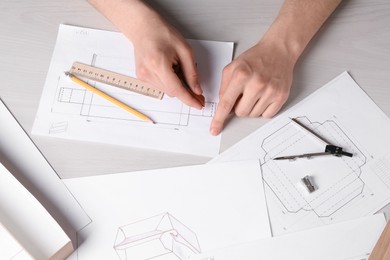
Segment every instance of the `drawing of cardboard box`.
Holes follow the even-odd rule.
[[[197,237],[195,233],[175,218],[170,213],[164,213],[159,215],[138,221],[118,228],[114,248],[120,259],[142,260],[147,259],[178,259],[182,260],[186,259],[190,256],[201,252]]]

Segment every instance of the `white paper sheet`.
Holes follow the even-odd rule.
[[[64,256],[68,256],[73,250],[70,239],[58,224],[46,210],[26,188],[21,185],[11,173],[0,163],[0,231],[2,225],[9,231],[8,236],[5,228],[0,234],[0,259],[12,259],[16,257],[28,256],[23,248],[36,259],[49,259],[59,251],[65,249]],[[15,243],[15,238],[23,247],[18,247],[18,243]],[[14,252],[19,249],[14,255],[9,255],[12,251]]]
[[[213,160],[213,162],[254,159],[260,159],[263,179],[266,187],[266,193],[273,234],[277,235],[373,214],[390,202],[390,141],[389,137],[390,129],[390,120],[372,101],[353,80],[348,73],[345,72],[295,106],[271,121],[263,127],[259,129]],[[344,156],[340,157],[328,156],[309,159],[299,159],[295,161],[272,159],[279,156],[291,155],[324,151],[324,144],[318,141],[305,131],[292,122],[290,118],[299,118],[300,122],[307,126],[332,143],[343,147],[345,151],[353,153],[353,158]],[[310,194],[300,185],[300,179],[308,174],[314,183],[318,190]]]
[[[89,218],[52,168],[6,107],[0,99],[0,159],[3,164],[40,202],[50,213],[72,239],[76,232],[90,222]]]
[[[359,219],[338,223],[274,238],[261,240],[215,251],[191,257],[191,260],[235,260],[239,259],[252,260],[264,259],[271,260],[300,259],[298,260],[366,260],[370,254],[381,234],[386,224],[383,214],[379,214]]]
[[[39,108],[33,128],[32,133],[40,135],[137,147],[198,155],[210,157],[217,155],[219,151],[221,136],[214,137],[210,135],[208,131],[216,106],[222,69],[232,60],[233,43],[189,40],[194,52],[201,84],[207,104],[203,110],[199,110],[188,107],[177,99],[164,94],[163,101],[147,97],[114,87],[89,81],[100,89],[152,118],[157,123],[153,125],[139,119],[118,107],[76,85],[63,75],[75,61],[135,77],[135,65],[132,45],[121,33],[104,31],[71,26],[61,25],[59,31],[55,48],[43,91]]]
[[[64,181],[94,222],[78,233],[84,239],[74,257],[80,259],[129,259],[134,260],[155,259],[184,260],[190,255],[214,249],[264,238],[270,237],[270,230],[258,160],[184,167],[166,169],[69,179]]]

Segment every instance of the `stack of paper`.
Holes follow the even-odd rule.
[[[64,181],[80,204],[92,219],[92,223],[78,232],[79,239],[78,252],[70,257],[84,259],[93,258],[142,260],[147,259],[182,260],[191,258],[203,260],[254,259],[364,259],[369,255],[385,224],[383,215],[373,215],[376,211],[390,202],[390,140],[386,137],[390,131],[390,122],[387,116],[373,103],[345,71],[339,76],[297,105],[279,116],[213,160],[213,164],[73,179]],[[208,130],[218,97],[217,92],[222,69],[231,59],[232,44],[201,41],[191,41],[200,70],[200,77],[208,103],[203,111],[195,111],[168,97],[159,103],[151,100],[143,102],[144,97],[97,84],[117,98],[133,103],[145,112],[159,113],[157,123],[153,126],[147,125],[116,109],[65,79],[61,74],[76,61],[135,76],[133,49],[122,34],[61,25],[59,34],[33,130],[33,134],[117,144],[210,156],[217,155],[220,138],[209,137]],[[333,143],[354,155],[350,157],[325,156],[294,161],[274,161],[274,157],[295,154],[322,152],[323,147],[316,144],[308,134],[291,124],[291,118],[297,118],[310,129],[324,136]],[[308,193],[298,185],[305,175],[310,175],[317,189],[314,193]]]
[[[219,163],[169,169],[65,180],[66,184],[90,215],[94,222],[80,233],[88,240],[79,246],[79,258],[83,259],[91,255],[103,255],[107,258],[117,255],[118,259],[189,259],[212,260],[245,259],[340,259],[360,260],[368,257],[385,224],[384,215],[372,215],[390,201],[390,188],[388,167],[390,159],[386,135],[390,130],[390,121],[363,92],[346,72],[293,108],[278,117],[215,159]],[[299,117],[301,121],[352,153],[353,157],[326,156],[310,160],[302,159],[295,161],[273,161],[274,157],[292,153],[315,152],[323,147],[317,145],[313,138],[291,123],[291,117]],[[310,174],[317,185],[317,190],[309,194],[298,185],[300,178]],[[267,237],[268,220],[271,221],[274,238]],[[91,194],[98,200],[99,204],[91,201]],[[368,122],[368,126],[362,127],[361,120]],[[260,235],[264,239],[254,239]],[[265,183],[265,195],[262,189]],[[269,209],[269,215],[264,216]]]

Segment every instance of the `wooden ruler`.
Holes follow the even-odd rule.
[[[103,69],[77,62],[74,62],[69,72],[75,75],[87,78],[96,81],[120,88],[158,99],[162,99],[164,93],[153,86],[138,79],[128,76],[117,73]]]

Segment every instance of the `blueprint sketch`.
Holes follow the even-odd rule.
[[[346,72],[345,72],[303,101],[271,121],[216,158],[211,162],[230,161],[255,158],[260,160],[263,180],[265,188],[273,235],[278,235],[368,215],[374,213],[390,202],[390,148],[390,141],[388,137],[390,130],[390,121],[384,113],[371,101]],[[353,154],[353,157],[341,156],[343,157],[330,156],[314,157],[310,159],[302,158],[293,161],[287,160],[273,160],[274,157],[320,152],[324,152],[324,144],[292,122],[290,118],[298,118],[300,122],[313,131],[330,142]],[[308,193],[299,182],[306,174],[310,176],[317,188],[313,193]]]
[[[249,161],[231,162],[191,166],[86,177],[82,178],[65,179],[64,182],[93,221],[77,234],[81,241],[77,250],[70,259],[121,259],[142,260],[146,259],[161,260],[186,260],[191,256],[219,248],[271,237],[271,233],[258,159]]]
[[[123,226],[119,227],[115,241],[114,248],[121,260],[127,260],[162,259],[169,256],[181,260],[186,260],[189,256],[201,253],[200,246],[196,234],[190,229],[174,217],[169,213],[164,213]],[[134,258],[137,254],[139,258]]]
[[[261,156],[263,175],[263,180],[276,196],[287,212],[298,214],[300,211],[311,212],[317,217],[321,218],[325,221],[330,221],[332,215],[342,208],[355,198],[362,194],[365,184],[361,177],[361,168],[367,161],[366,157],[337,124],[335,120],[328,120],[322,123],[312,122],[305,117],[301,117],[299,121],[308,126],[326,140],[332,140],[332,143],[354,154],[352,158],[343,156],[339,158],[330,156],[297,161],[292,162],[287,160],[283,161],[273,160],[273,158],[286,154],[298,154],[306,150],[322,152],[324,149],[324,145],[318,145],[314,142],[312,136],[299,128],[291,122],[276,130],[275,133],[265,137],[261,145]],[[306,173],[313,176],[314,183],[318,183],[319,189],[315,192],[307,195],[302,191],[298,185],[299,181]]]
[[[40,104],[32,132],[34,134],[71,139],[137,147],[198,155],[211,157],[219,153],[220,137],[214,137],[209,134],[208,129],[218,101],[218,93],[222,69],[232,60],[233,43],[189,40],[193,48],[199,74],[199,78],[206,100],[205,106],[201,111],[187,106],[177,99],[164,95],[163,99],[159,100],[90,80],[85,80],[91,85],[99,89],[152,118],[156,124],[151,124],[140,119],[70,81],[64,74],[75,61],[134,77],[136,77],[136,71],[132,45],[121,33],[103,31],[64,25],[60,25],[59,31],[55,48],[42,95]]]

